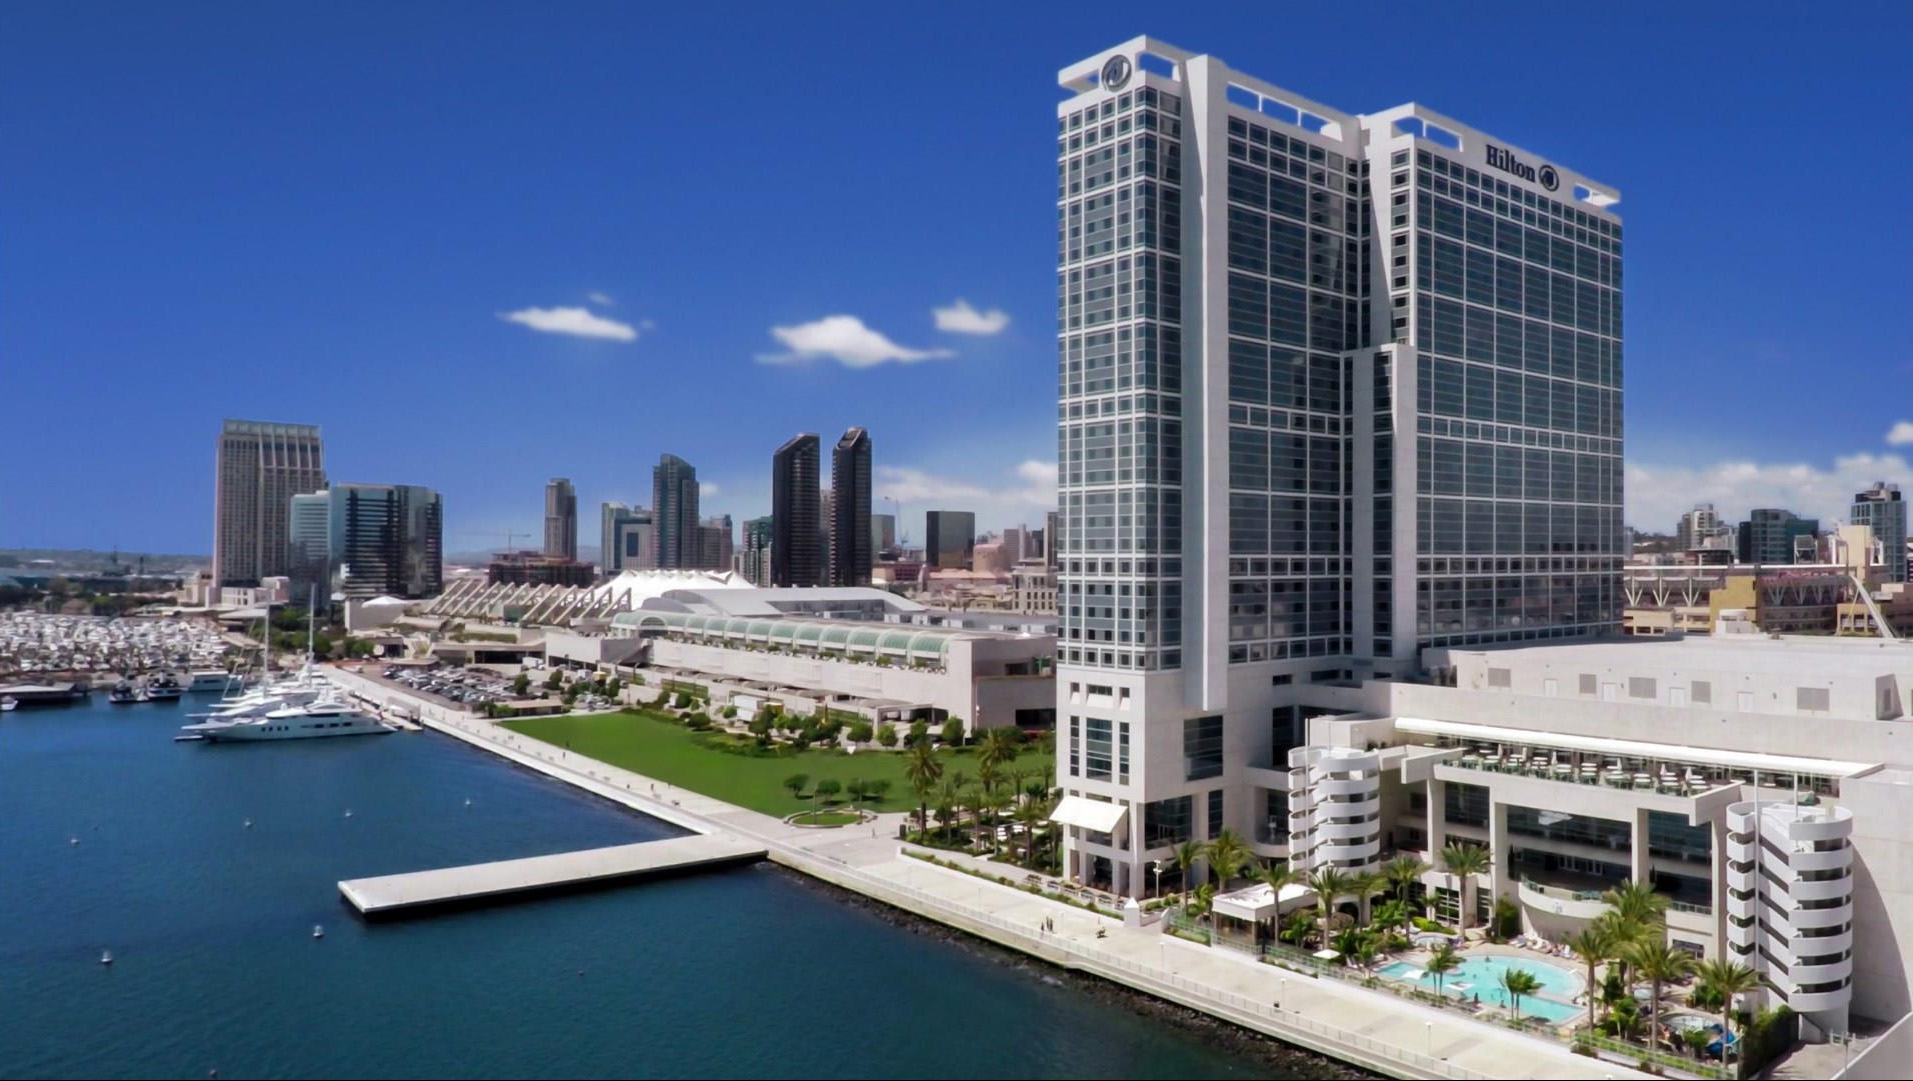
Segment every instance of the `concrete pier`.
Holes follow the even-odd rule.
[[[706,834],[518,859],[339,882],[340,894],[368,919],[440,905],[468,904],[509,895],[592,887],[623,879],[665,875],[756,861],[768,854],[765,847],[721,834]]]

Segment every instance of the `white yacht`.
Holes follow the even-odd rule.
[[[256,741],[386,733],[393,731],[373,716],[330,696],[301,705],[289,706],[254,715],[212,719],[182,727],[181,732],[210,742],[233,741]]]
[[[188,693],[224,692],[234,683],[243,684],[243,679],[224,670],[195,670],[189,673],[189,679],[185,689]]]
[[[184,688],[177,678],[170,672],[162,672],[146,680],[144,690],[148,700],[155,701],[176,700],[184,694]]]
[[[218,721],[260,716],[278,709],[306,706],[319,698],[331,686],[308,668],[303,668],[297,676],[275,681],[262,681],[259,686],[235,697],[223,698],[211,711],[193,715],[197,719]]]

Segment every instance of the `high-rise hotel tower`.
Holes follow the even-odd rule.
[[[1059,784],[1082,802],[1068,802],[1070,872],[1132,893],[1149,861],[1169,856],[1168,837],[1263,833],[1269,819],[1244,771],[1281,765],[1302,734],[1297,689],[1312,683],[1413,675],[1422,648],[1579,637],[1617,628],[1622,557],[1620,226],[1615,189],[1415,104],[1349,115],[1187,51],[1142,36],[1063,69],[1058,117],[1059,504]]]

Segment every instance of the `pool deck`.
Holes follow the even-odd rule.
[[[896,837],[903,814],[881,814],[869,827],[804,828],[526,737],[481,718],[452,711],[347,672],[336,673],[341,682],[404,697],[419,707],[424,726],[636,810],[701,833],[723,832],[762,845],[776,863],[1042,960],[1099,977],[1391,1078],[1646,1078],[1627,1063],[1578,1056],[1561,1044],[1388,993],[1281,969],[1227,949],[1215,949],[1162,933],[1160,923],[1136,928],[1051,898],[909,857]]]

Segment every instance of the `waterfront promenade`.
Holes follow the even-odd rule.
[[[772,860],[847,889],[1050,962],[1092,974],[1308,1049],[1391,1076],[1459,1078],[1615,1078],[1647,1076],[1619,1063],[1576,1055],[1559,1044],[1336,981],[1317,979],[1161,933],[1154,927],[1137,929],[1062,902],[911,858],[895,838],[902,814],[883,815],[870,825],[829,829],[803,828],[557,748],[353,673],[333,669],[340,682],[373,698],[415,706],[426,726],[632,808],[699,833],[724,831],[764,846]]]

